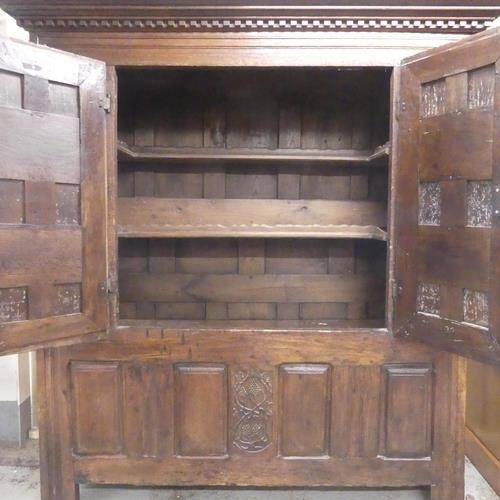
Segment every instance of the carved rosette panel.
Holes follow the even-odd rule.
[[[273,392],[271,372],[252,370],[240,370],[233,373],[232,382],[233,403],[232,407],[233,417],[233,444],[238,448],[244,451],[254,453],[263,451],[270,445],[272,432],[272,402]]]

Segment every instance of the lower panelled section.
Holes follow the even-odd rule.
[[[323,334],[243,332],[188,333],[162,341],[133,344],[125,342],[84,345],[68,349],[66,360],[70,375],[70,417],[75,478],[77,482],[118,483],[142,485],[363,486],[414,486],[431,484],[432,469],[435,373],[433,355],[423,346],[397,343],[385,334],[375,331],[371,334]],[[224,348],[218,356],[213,354],[215,345],[227,334]],[[242,348],[253,338],[255,348],[246,350]],[[298,350],[287,347],[294,338]]]

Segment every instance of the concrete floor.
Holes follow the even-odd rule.
[[[116,488],[83,485],[81,489],[81,500],[424,500],[428,499],[428,495],[425,491],[411,490],[376,490],[325,491],[311,490],[267,490],[227,489],[223,490],[213,489],[190,490],[186,489],[162,489]],[[39,500],[39,470],[35,467],[24,467],[0,466],[0,498],[8,500]],[[468,462],[466,466],[466,482],[467,500],[500,500],[472,465]]]

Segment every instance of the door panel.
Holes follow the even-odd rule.
[[[106,270],[105,112],[98,106],[106,91],[105,64],[31,44],[0,39],[0,339],[0,353],[10,352],[105,330],[107,325]]]
[[[395,203],[394,245],[395,265],[395,330],[400,336],[422,340],[462,355],[500,363],[500,272],[499,260],[500,218],[494,211],[495,192],[500,186],[500,127],[498,118],[500,109],[500,30],[491,30],[464,41],[406,60],[399,72],[399,95],[395,119],[397,133],[394,139]]]

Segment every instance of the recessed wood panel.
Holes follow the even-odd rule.
[[[2,229],[2,245],[0,245],[0,261],[4,263],[0,279],[0,286],[9,286],[13,283],[20,284],[30,284],[36,278],[44,277],[56,282],[80,282],[82,275],[82,230],[31,229],[27,227]],[[41,253],[40,249],[45,249]]]
[[[28,290],[24,287],[20,287],[16,288],[0,288],[0,322],[6,322],[19,321],[28,319]]]
[[[18,108],[22,108],[22,85],[23,81],[21,75],[4,71],[0,71],[0,106],[9,106]]]
[[[420,140],[418,166],[420,178],[424,180],[436,180],[449,178],[474,179],[487,179],[492,177],[492,150],[493,116],[491,110],[475,110],[460,114],[445,115],[422,121],[420,128]]]
[[[176,454],[180,456],[193,457],[224,457],[227,453],[227,375],[225,366],[216,364],[180,364],[175,366],[175,440]]]
[[[457,286],[471,287],[479,290],[488,288],[489,276],[490,244],[490,234],[488,230],[483,228],[449,228],[419,227],[419,232],[416,250],[418,254],[418,260],[414,265],[417,270],[418,279],[424,282],[441,283]]]
[[[73,407],[73,430],[75,453],[88,455],[118,454],[122,449],[122,439],[121,435],[122,423],[121,407],[122,401],[120,366],[116,363],[108,362],[72,362],[71,367],[72,395]]]
[[[24,194],[24,182],[18,180],[0,179],[0,223],[23,223],[25,219],[24,210],[25,205]]]
[[[417,458],[429,456],[431,452],[432,404],[432,368],[428,366],[389,365],[385,367],[385,398],[383,410],[383,427],[381,435],[381,453],[387,457],[410,458]]]
[[[80,197],[80,186],[69,184],[55,184],[56,198],[56,224],[66,224],[79,225],[81,220]]]
[[[280,369],[280,395],[281,407],[280,412],[281,418],[280,427],[280,452],[285,457],[319,457],[328,455],[330,406],[330,367],[326,365],[302,364],[300,365],[283,365]]]
[[[79,117],[79,89],[76,87],[56,82],[49,82],[49,112],[56,114],[60,114],[75,117]]]
[[[48,181],[77,184],[80,182],[80,128],[78,119],[69,116],[47,114],[38,112],[34,113],[25,110],[6,108],[0,108],[0,134],[2,138],[0,145],[0,178],[6,178],[39,181]],[[53,141],[56,136],[58,141]]]

